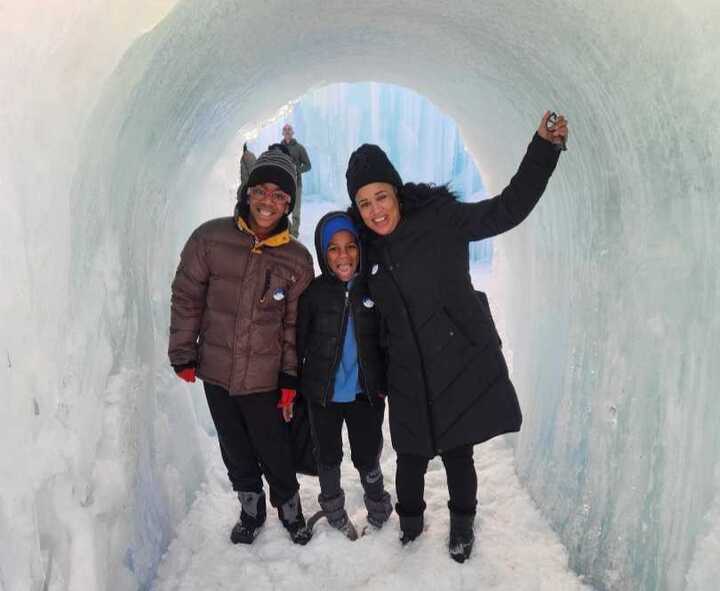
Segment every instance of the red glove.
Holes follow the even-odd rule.
[[[194,383],[196,380],[196,371],[194,367],[188,367],[177,372],[178,377],[185,381],[189,383]]]
[[[282,388],[280,391],[281,394],[280,399],[277,405],[277,408],[282,408],[289,407],[293,403],[297,393],[295,389],[290,389]]]

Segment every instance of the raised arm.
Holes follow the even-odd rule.
[[[474,203],[455,202],[442,209],[440,213],[447,216],[447,222],[469,241],[475,241],[501,234],[522,222],[534,208],[544,191],[557,163],[560,152],[555,146],[563,139],[567,139],[567,126],[563,117],[556,128],[549,130],[545,124],[550,113],[546,113],[541,122],[540,127],[532,139],[518,170],[501,194],[493,198]]]

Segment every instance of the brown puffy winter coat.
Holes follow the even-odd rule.
[[[298,298],[314,276],[311,255],[304,246],[290,237],[286,229],[264,241],[258,243],[241,218],[224,217],[209,221],[195,230],[185,245],[172,287],[169,357],[173,367],[196,366],[198,378],[226,388],[233,395],[272,391],[281,386],[292,387],[292,383],[279,383],[279,374],[283,372],[285,380],[297,375],[297,359],[295,347],[296,319]]]

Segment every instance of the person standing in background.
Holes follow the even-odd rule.
[[[290,232],[293,237],[298,238],[301,218],[302,175],[311,170],[311,163],[306,150],[304,146],[294,139],[294,128],[289,124],[285,124],[282,129],[282,133],[283,137],[282,144],[286,146],[291,157],[296,166],[297,172],[297,191],[295,203],[290,226]]]
[[[249,177],[249,174],[256,161],[256,157],[254,153],[248,149],[246,141],[243,145],[243,152],[241,157],[240,166],[240,185],[245,184]]]

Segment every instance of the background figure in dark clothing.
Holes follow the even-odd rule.
[[[322,274],[314,280],[301,297],[299,306],[297,347],[300,364],[301,393],[309,402],[312,433],[315,442],[321,491],[319,502],[330,524],[354,540],[357,533],[345,510],[345,497],[340,478],[340,466],[343,455],[341,434],[343,422],[347,425],[352,461],[360,476],[369,523],[379,529],[393,512],[390,497],[385,490],[379,460],[383,445],[382,428],[384,415],[386,384],[386,364],[380,346],[379,317],[369,296],[365,279],[357,274],[361,258],[358,232],[350,217],[344,212],[331,212],[320,219],[315,232],[315,243]]]
[[[295,167],[290,158],[277,150],[260,155],[240,190],[234,216],[211,220],[195,230],[185,245],[172,287],[169,357],[178,377],[193,383],[197,374],[203,380],[208,404],[217,431],[222,456],[231,482],[241,504],[240,516],[231,533],[233,543],[252,543],[266,519],[266,505],[261,476],[265,476],[270,488],[270,500],[294,543],[306,544],[312,536],[303,517],[288,430],[282,420],[290,421],[297,386],[296,319],[299,296],[313,277],[312,259],[306,248],[289,236],[287,216],[292,209],[295,193]]]
[[[243,143],[243,153],[241,157],[240,166],[240,186],[246,183],[249,177],[249,174],[256,161],[256,157],[254,153],[247,148],[247,143]]]
[[[303,174],[311,170],[311,163],[305,147],[294,139],[294,132],[293,127],[289,124],[284,124],[282,131],[283,138],[282,144],[287,147],[290,156],[296,165],[297,171],[297,190],[296,203],[292,215],[290,230],[291,235],[297,238],[299,233],[301,218],[302,178]]]
[[[484,294],[474,291],[469,274],[469,242],[501,234],[524,220],[540,198],[557,163],[559,152],[556,148],[567,138],[567,123],[562,116],[549,130],[546,126],[550,113],[546,113],[515,176],[499,196],[476,203],[462,203],[445,187],[405,184],[380,147],[364,144],[351,155],[346,175],[348,190],[356,214],[367,231],[370,293],[380,312],[388,344],[388,394],[392,443],[397,453],[396,485],[403,544],[414,539],[422,532],[425,504],[423,498],[424,476],[429,458],[440,453],[446,470],[449,492],[450,528],[449,549],[451,557],[461,563],[471,555],[477,484],[471,446],[503,433],[518,431],[523,419]]]

